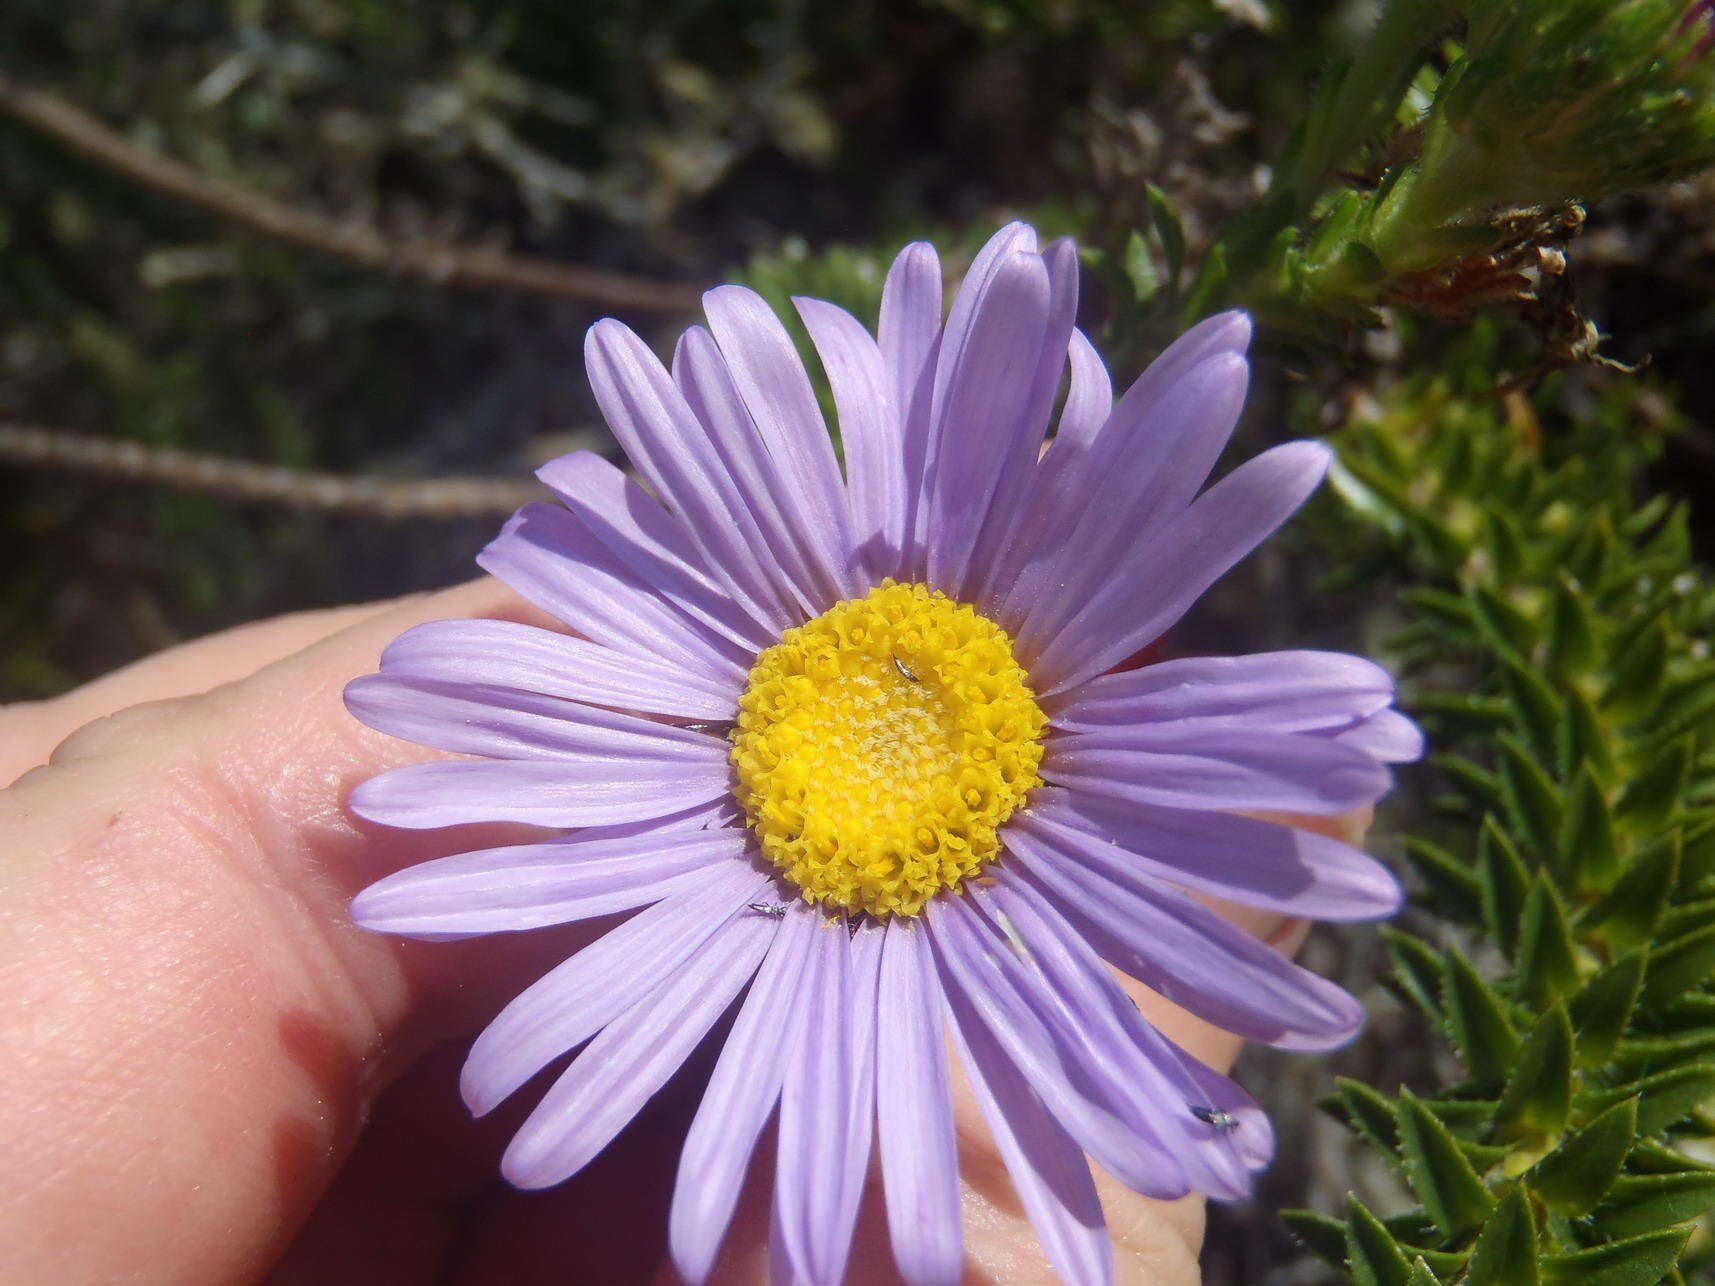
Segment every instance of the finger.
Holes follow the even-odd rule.
[[[28,769],[46,763],[53,749],[77,729],[132,706],[201,693],[245,675],[394,605],[373,603],[295,613],[226,630],[152,655],[53,699],[0,706],[0,783],[12,782]]]
[[[427,947],[357,932],[345,914],[349,894],[381,873],[432,855],[517,839],[518,832],[383,833],[353,822],[342,803],[357,780],[429,753],[368,731],[345,714],[339,692],[405,627],[438,617],[521,614],[507,593],[485,581],[387,609],[239,681],[183,703],[140,737],[36,771],[0,795],[0,833],[8,840],[0,894],[0,1030],[5,1032],[7,1092],[0,1096],[0,1136],[8,1140],[7,1164],[0,1168],[0,1234],[15,1281],[225,1283],[259,1275],[337,1166],[368,1096],[390,1073],[383,1052],[408,1060],[410,1049],[472,1024],[510,990],[579,940],[565,933]]]

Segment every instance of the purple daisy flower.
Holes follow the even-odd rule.
[[[649,490],[591,453],[567,456],[540,471],[563,505],[526,505],[478,561],[574,633],[496,621],[443,621],[408,631],[346,695],[356,717],[388,734],[482,759],[404,767],[369,780],[351,799],[362,818],[404,828],[518,821],[565,832],[546,840],[430,861],[382,880],[355,899],[354,918],[372,930],[442,939],[636,912],[520,995],[474,1043],[461,1083],[480,1115],[582,1045],[506,1150],[504,1175],[526,1189],[565,1181],[605,1147],[729,1011],[737,1009],[686,1142],[670,1214],[670,1251],[687,1282],[708,1277],[764,1127],[777,1120],[772,1241],[779,1278],[829,1284],[843,1277],[863,1181],[877,1152],[895,1261],[912,1286],[960,1281],[963,1236],[947,1045],[950,1038],[1051,1263],[1068,1282],[1109,1281],[1112,1254],[1086,1156],[1143,1195],[1242,1198],[1274,1147],[1269,1122],[1244,1091],[1171,1043],[1143,1018],[1109,965],[1234,1034],[1287,1049],[1325,1050],[1351,1038],[1363,1016],[1354,999],[1230,924],[1192,892],[1301,917],[1351,921],[1389,915],[1401,896],[1392,875],[1353,846],[1244,813],[1340,814],[1373,803],[1422,747],[1383,670],[1352,656],[1303,651],[1177,660],[1116,672],[1287,518],[1323,478],[1330,452],[1313,441],[1277,446],[1198,494],[1235,425],[1247,387],[1248,319],[1226,313],[1185,334],[1116,402],[1102,360],[1076,328],[1077,253],[1013,223],[978,254],[943,323],[940,265],[928,244],[905,248],[887,278],[877,338],[837,306],[796,301],[829,378],[845,447],[844,475],[789,332],[754,292],[728,285],[705,296],[709,326],[684,333],[669,371],[619,322],[598,322],[586,340],[587,370],[603,412]],[[1069,361],[1069,386],[1049,450],[1040,452]]]

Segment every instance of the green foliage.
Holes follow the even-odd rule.
[[[1695,567],[1680,514],[1667,506],[1637,507],[1633,487],[1659,440],[1637,423],[1637,384],[1620,384],[1594,405],[1549,391],[1535,401],[1462,395],[1456,382],[1485,344],[1482,333],[1451,349],[1452,375],[1400,382],[1342,430],[1336,484],[1346,509],[1325,528],[1330,539],[1375,541],[1409,577],[1415,611],[1393,644],[1423,694],[1422,717],[1441,753],[1440,821],[1407,843],[1439,914],[1388,934],[1397,987],[1435,1021],[1464,1069],[1460,1079],[1388,1095],[1348,1082],[1330,1106],[1401,1172],[1419,1209],[1382,1222],[1355,1204],[1344,1221],[1345,1267],[1354,1280],[1402,1280],[1418,1254],[1439,1281],[1651,1284],[1667,1277],[1715,1196],[1715,1169],[1699,1158],[1702,1141],[1715,1136],[1715,894],[1703,865],[1688,870],[1686,849],[1705,844],[1715,783],[1715,706],[1703,700],[1715,670],[1699,635],[1715,615],[1715,586]],[[1319,1229],[1312,1246],[1327,1254],[1333,1229]],[[1383,1232],[1411,1227],[1410,1241]]]
[[[1539,250],[1553,247],[1581,217],[1570,204],[1697,173],[1715,160],[1715,59],[1704,46],[1705,18],[1683,0],[1389,0],[1364,45],[1324,77],[1299,129],[1284,150],[1265,198],[1230,224],[1203,263],[1184,310],[1194,318],[1225,300],[1245,303],[1281,329],[1313,333],[1330,324],[1372,320],[1376,305],[1391,302],[1442,316],[1466,316],[1492,304],[1539,298]],[[1457,28],[1464,45],[1442,43]]]

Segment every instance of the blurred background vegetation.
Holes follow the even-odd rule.
[[[73,103],[138,145],[262,197],[394,237],[481,244],[698,287],[729,278],[755,256],[802,292],[791,262],[837,243],[856,246],[857,271],[826,274],[867,281],[903,239],[949,227],[976,245],[1004,212],[1023,211],[1054,225],[1051,208],[1079,205],[1124,228],[1148,178],[1179,194],[1198,225],[1252,196],[1268,138],[1300,111],[1314,69],[1363,15],[1320,0],[1277,13],[1250,0],[1132,5],[1089,0],[866,0],[829,7],[796,0],[679,0],[675,3],[398,0],[13,0],[0,8],[0,74]],[[92,162],[36,129],[0,114],[0,420],[286,465],[402,476],[515,475],[573,442],[605,441],[579,373],[582,329],[610,310],[661,337],[687,315],[404,279],[257,234]],[[45,695],[172,641],[270,612],[408,590],[464,574],[491,521],[390,523],[232,505],[214,497],[0,471],[0,538],[10,550],[0,594],[0,697]]]
[[[1179,641],[1188,650],[1364,645],[1399,637],[1402,579],[1462,584],[1435,523],[1460,531],[1458,493],[1419,495],[1431,513],[1396,517],[1413,477],[1443,471],[1447,461],[1379,446],[1374,425],[1458,420],[1491,472],[1549,435],[1554,460],[1615,449],[1598,502],[1618,514],[1650,492],[1682,504],[1688,549],[1707,553],[1715,536],[1715,187],[1691,160],[1599,181],[1548,173],[1548,190],[1484,197],[1530,207],[1504,229],[1394,180],[1443,154],[1415,123],[1461,51],[1424,44],[1454,5],[1394,3],[1416,53],[1388,62],[1374,38],[1377,0],[857,0],[833,7],[801,0],[173,0],[10,0],[0,8],[0,449],[0,700],[46,696],[173,642],[271,613],[405,592],[462,578],[531,466],[577,445],[612,451],[580,373],[583,329],[613,312],[665,346],[690,315],[698,288],[737,277],[773,296],[820,294],[872,316],[886,262],[904,240],[933,236],[953,269],[1008,215],[1080,237],[1091,264],[1083,319],[1126,382],[1184,319],[1224,302],[1251,305],[1265,323],[1241,451],[1296,433],[1343,434],[1348,456],[1372,467],[1340,490],[1375,522],[1361,533],[1336,498],[1214,597]],[[1314,1107],[1336,1071],[1386,1087],[1446,1064],[1421,1016],[1383,996],[1379,940],[1360,933],[1318,936],[1312,962],[1361,991],[1378,1014],[1368,1039],[1329,1062],[1256,1057],[1249,1078],[1279,1122],[1284,1146],[1253,1207],[1213,1211],[1206,1269],[1213,1284],[1326,1280],[1272,1215],[1282,1205],[1336,1210],[1351,1190],[1385,1206],[1405,1199],[1393,1166]],[[450,514],[431,484],[389,515],[368,504],[246,503],[229,486],[187,490],[41,466],[44,438],[28,431],[403,483],[473,476],[508,482]],[[1438,121],[1478,113],[1502,135],[1545,97],[1490,99],[1470,76]],[[1431,811],[1425,787],[1382,833],[1385,849]],[[1400,84],[1334,102],[1350,65]],[[458,270],[471,259],[522,265],[523,282]],[[1316,122],[1358,120],[1380,113],[1342,147]],[[548,282],[552,264],[603,271],[599,282]],[[219,199],[187,201],[173,167]],[[1474,37],[1500,8],[1470,0]],[[1429,231],[1401,238],[1401,208]],[[1673,629],[1700,638],[1696,613]]]

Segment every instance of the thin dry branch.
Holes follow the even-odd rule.
[[[317,252],[396,274],[420,278],[435,284],[508,289],[561,298],[573,298],[616,309],[683,312],[696,308],[700,292],[684,285],[505,253],[494,248],[395,238],[362,224],[328,218],[239,188],[136,145],[100,121],[48,92],[24,86],[0,73],[0,110],[24,121],[85,156],[138,183],[173,196],[247,228]]]
[[[209,493],[234,502],[262,502],[295,508],[362,513],[380,517],[450,519],[509,515],[522,504],[543,498],[541,487],[524,480],[471,478],[393,479],[304,471],[53,430],[23,424],[0,422],[0,463],[48,468]]]

